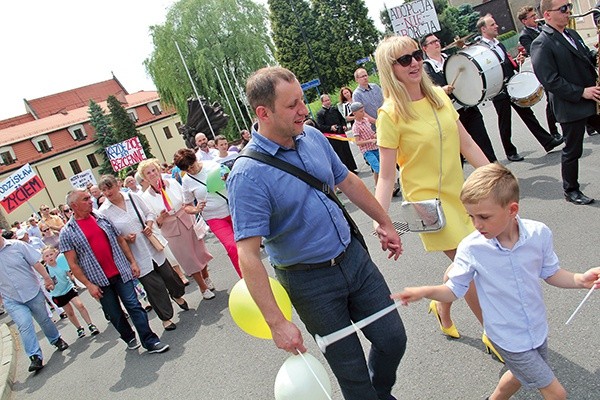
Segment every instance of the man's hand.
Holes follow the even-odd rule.
[[[296,355],[299,350],[302,354],[307,351],[303,343],[303,339],[300,331],[295,324],[283,318],[282,322],[270,327],[275,345],[279,348]]]
[[[600,101],[600,87],[598,86],[591,86],[593,87],[589,87],[585,88],[582,94],[582,98],[590,100],[599,101]]]
[[[388,258],[394,258],[395,261],[403,253],[402,243],[400,238],[394,227],[392,223],[386,224],[376,226],[375,230],[380,240],[382,250],[389,250]]]
[[[596,267],[590,269],[582,274],[575,274],[580,275],[581,279],[580,283],[582,287],[587,288],[595,287],[595,289],[600,289],[600,267]]]
[[[86,287],[90,295],[97,300],[99,300],[103,297],[103,293],[101,289],[96,285],[92,283],[89,283]]]
[[[52,279],[49,276],[45,278],[44,279],[45,288],[49,291],[53,290],[54,288],[54,284]]]
[[[131,263],[131,267],[132,273],[134,278],[138,278],[140,275],[140,269],[137,263],[135,261]]]

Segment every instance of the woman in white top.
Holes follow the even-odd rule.
[[[171,320],[174,314],[170,298],[173,298],[181,309],[188,310],[188,305],[183,297],[185,287],[166,259],[163,251],[158,251],[149,241],[147,236],[151,235],[154,222],[156,217],[137,193],[130,192],[125,194],[121,191],[116,178],[110,175],[104,175],[98,185],[106,199],[97,211],[106,217],[125,238],[140,268],[139,280],[142,284],[147,294],[149,301],[166,330],[173,330],[177,327]]]
[[[161,176],[161,169],[157,159],[149,159],[141,162],[138,166],[138,172],[150,185],[144,192],[142,197],[151,210],[157,215],[156,222],[162,234],[167,240],[171,250],[187,275],[192,277],[198,283],[204,299],[211,299],[215,297],[212,291],[214,287],[210,279],[207,267],[209,261],[213,258],[206,248],[204,241],[198,238],[193,228],[194,222],[193,211],[186,210],[183,198],[183,190],[180,184],[174,179]]]
[[[182,184],[184,195],[184,201],[189,210],[197,213],[201,213],[211,230],[219,240],[225,248],[232,263],[239,277],[241,278],[241,271],[239,265],[237,249],[234,237],[233,226],[227,199],[225,193],[208,193],[206,185],[208,174],[212,170],[220,168],[220,164],[213,161],[198,161],[192,149],[179,149],[174,156],[174,162],[181,170],[186,172],[182,179]],[[194,200],[198,203],[194,207]]]

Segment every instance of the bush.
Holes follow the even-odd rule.
[[[497,37],[497,40],[501,42],[506,40],[518,34],[517,33],[517,32],[513,30],[506,32],[503,34],[502,34]]]

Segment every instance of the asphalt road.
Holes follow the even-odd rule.
[[[59,329],[71,347],[63,353],[58,353],[43,339],[46,367],[35,376],[27,372],[28,360],[19,349],[17,374],[13,389],[15,399],[103,399],[108,398],[141,399],[272,399],[275,376],[288,354],[276,348],[271,341],[258,339],[245,334],[235,325],[228,312],[228,293],[237,279],[224,251],[213,237],[207,241],[215,259],[210,265],[212,277],[217,287],[216,299],[202,302],[196,286],[188,286],[187,301],[193,309],[176,313],[177,330],[165,333],[154,313],[150,313],[152,327],[172,349],[167,353],[155,355],[139,350],[128,352],[114,329],[103,318],[98,304],[85,292],[81,295],[102,333],[94,338],[76,339],[75,329],[65,321],[58,322]],[[407,400],[434,399],[482,399],[491,393],[504,369],[503,365],[484,353],[480,327],[461,299],[454,305],[453,318],[462,335],[460,340],[450,341],[441,335],[434,317],[427,314],[427,302],[423,301],[400,309],[409,339],[407,352],[398,371],[398,381],[392,392],[397,398]],[[519,178],[521,187],[521,217],[544,221],[554,232],[555,248],[564,268],[580,272],[598,264],[597,233],[600,223],[599,203],[589,206],[575,206],[564,201],[561,188],[559,151],[547,154],[513,112],[514,142],[526,161],[508,164]],[[600,294],[593,294],[571,324],[566,326],[565,322],[587,291],[559,289],[543,284],[550,325],[549,345],[550,361],[557,376],[569,392],[571,399],[600,399],[600,354],[598,349],[599,333],[597,319]],[[431,284],[440,282],[448,261],[441,253],[426,253],[416,235],[404,234],[403,239],[405,252],[397,262],[389,261],[379,249],[374,237],[366,235],[371,252],[394,292],[408,285]],[[580,163],[580,180],[584,193],[600,199],[600,136],[585,137],[584,153]],[[502,163],[507,163],[499,142],[495,112],[491,105],[482,109],[497,155]],[[352,205],[347,206],[365,233],[370,231],[370,220]],[[304,331],[309,352],[326,365],[315,343]],[[357,155],[363,180],[372,188],[373,181],[361,157]],[[541,399],[536,392],[520,391],[514,399]],[[544,100],[533,109],[545,127]],[[332,382],[334,400],[342,398],[334,378],[327,367]],[[473,170],[467,166],[465,174]]]

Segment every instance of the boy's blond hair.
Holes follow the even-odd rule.
[[[49,245],[45,245],[41,250],[41,254],[45,254],[43,253],[50,250],[53,250],[59,252],[59,251],[55,246]]]
[[[509,169],[498,163],[491,163],[476,169],[466,180],[463,185],[460,196],[461,201],[465,204],[475,204],[487,198],[491,198],[500,205],[504,207],[510,203],[519,201],[519,187],[517,179]]]

